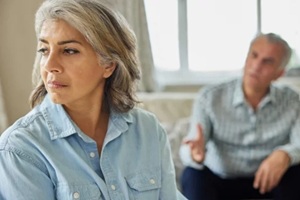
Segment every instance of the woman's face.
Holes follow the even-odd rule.
[[[80,32],[62,20],[46,20],[43,24],[39,37],[38,46],[38,50],[41,54],[40,67],[41,75],[46,88],[54,103],[63,104],[67,106],[85,106],[96,102],[100,102],[100,98],[102,98],[104,88],[105,80],[108,77],[113,73],[115,66],[114,64],[106,65],[101,65],[95,51]]]

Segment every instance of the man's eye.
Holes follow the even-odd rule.
[[[75,49],[64,49],[64,53],[68,54],[72,55],[70,54],[75,54],[79,53],[79,51]]]
[[[39,48],[37,52],[43,54],[41,55],[45,55],[47,52],[48,51],[47,48],[40,48],[40,50]]]
[[[254,53],[254,51],[251,55],[252,58],[256,58],[257,57],[257,53]]]

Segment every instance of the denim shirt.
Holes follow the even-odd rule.
[[[122,114],[111,111],[107,133],[99,156],[96,142],[81,131],[66,113],[61,105],[55,104],[46,96],[42,104],[34,108],[30,113],[18,120],[0,136],[0,200],[69,200],[73,199],[92,200],[108,199],[117,200],[131,200],[135,199],[150,200],[161,199],[166,200],[185,199],[176,188],[174,167],[171,156],[169,143],[165,132],[154,115],[137,108]]]

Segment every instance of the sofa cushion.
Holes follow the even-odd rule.
[[[182,143],[183,138],[186,136],[189,128],[189,118],[181,118],[174,122],[164,123],[162,123],[162,125],[165,129],[167,133],[169,139],[172,152],[172,157],[174,162],[176,175],[176,180],[179,190],[181,189],[180,180],[181,175],[184,167],[181,161],[179,154],[179,150]]]

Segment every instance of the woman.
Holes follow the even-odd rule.
[[[36,86],[30,98],[30,102],[33,108],[28,114],[17,121],[0,136],[0,175],[1,179],[0,190],[0,199],[32,199],[55,200],[82,199],[86,200],[99,199],[127,200],[138,199],[148,200],[161,199],[185,199],[176,189],[174,168],[171,157],[169,144],[165,133],[156,118],[151,114],[136,107],[135,88],[140,75],[136,50],[136,40],[134,35],[123,18],[96,0],[46,0],[37,11],[35,25],[38,42],[38,50],[34,70]]]

